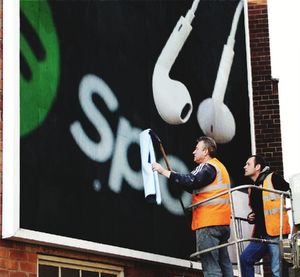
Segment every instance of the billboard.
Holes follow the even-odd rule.
[[[19,143],[20,149],[19,164],[20,216],[19,227],[23,229],[178,258],[187,259],[195,250],[195,238],[190,229],[190,214],[182,211],[178,197],[182,198],[185,206],[190,205],[191,197],[189,193],[177,190],[164,179],[160,179],[162,202],[159,206],[145,200],[140,158],[139,135],[143,129],[151,128],[158,134],[163,143],[173,170],[186,173],[194,167],[192,153],[198,136],[207,134],[214,137],[218,143],[218,157],[227,167],[234,187],[243,183],[243,163],[251,151],[251,132],[249,110],[249,93],[244,15],[243,7],[237,12],[239,1],[170,1],[163,0],[81,1],[66,1],[20,1],[20,76]],[[163,161],[156,145],[157,160]]]

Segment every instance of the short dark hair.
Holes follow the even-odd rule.
[[[217,149],[217,145],[214,139],[210,137],[204,136],[202,136],[197,139],[197,142],[199,142],[203,141],[204,144],[206,149],[208,149],[208,154],[209,152],[210,157],[214,158],[216,155]]]
[[[254,157],[254,166],[259,165],[261,166],[261,170],[263,170],[267,165],[267,164],[264,158],[260,155],[252,155],[248,158]]]

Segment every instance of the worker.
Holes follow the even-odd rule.
[[[180,187],[192,194],[192,202],[196,203],[220,193],[230,190],[230,180],[229,175],[225,167],[216,157],[217,146],[215,141],[209,137],[203,136],[198,139],[194,152],[193,150],[194,162],[198,164],[196,168],[191,173],[179,173],[165,169],[158,163],[152,163],[152,169],[162,175],[170,179],[171,183]],[[192,228],[196,233],[196,246],[198,252],[209,248],[218,246],[227,242],[230,236],[230,205],[229,196],[226,192],[225,194],[202,204],[193,209],[192,218]],[[211,276],[220,277],[233,277],[233,271],[227,247],[223,247],[206,253],[203,253],[200,258],[202,263],[203,273],[205,277]]]
[[[280,195],[278,194],[253,188],[248,189],[249,203],[251,210],[247,218],[247,219],[250,224],[254,224],[253,237],[256,238],[278,241],[280,237]],[[272,277],[277,277],[281,276],[280,250],[278,244],[264,243],[255,241],[251,241],[244,251],[242,253],[240,259],[241,263],[242,277],[254,277],[254,264],[262,258],[267,252],[270,256],[271,260],[271,265]],[[244,168],[245,172],[244,175],[250,178],[255,186],[259,186],[268,189],[285,191],[289,190],[289,184],[278,174],[271,172],[264,159],[258,155],[251,155],[248,159]],[[283,237],[287,237],[290,231],[288,215],[285,208],[283,211],[283,227],[282,229]]]

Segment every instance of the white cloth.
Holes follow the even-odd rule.
[[[161,194],[159,184],[158,175],[157,171],[153,172],[152,167],[152,162],[156,162],[156,158],[151,137],[149,133],[150,129],[146,129],[140,133],[140,150],[141,156],[142,172],[144,188],[145,198],[152,202],[154,197],[157,204],[161,204]]]

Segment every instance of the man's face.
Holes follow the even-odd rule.
[[[198,142],[196,146],[194,151],[193,152],[194,158],[194,162],[198,163],[199,164],[203,162],[204,162],[204,161],[208,154],[208,151],[203,142],[204,141],[199,141],[201,142]]]
[[[244,168],[245,171],[244,176],[253,177],[251,176],[256,176],[259,172],[258,173],[259,167],[260,166],[255,166],[255,157],[250,157],[247,161],[244,167]]]

